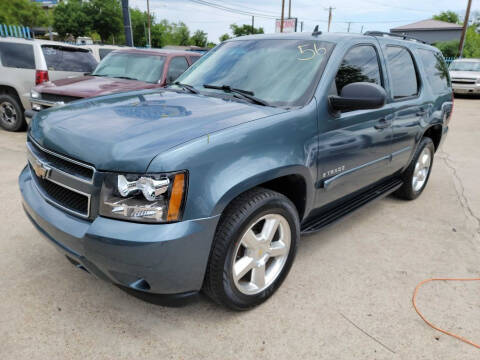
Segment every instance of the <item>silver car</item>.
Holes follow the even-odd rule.
[[[80,76],[95,69],[97,62],[88,49],[57,42],[42,40],[30,40],[10,37],[0,38],[0,126],[9,131],[19,131],[26,127],[24,112],[31,109],[29,98],[31,88],[41,83],[69,77]]]
[[[449,71],[452,83],[452,87],[455,94],[480,94],[480,59],[468,58],[470,59],[459,59],[455,60],[450,64]]]

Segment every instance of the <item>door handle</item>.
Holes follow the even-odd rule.
[[[383,118],[382,117],[374,126],[374,128],[378,130],[384,129],[390,126],[390,122]]]
[[[428,112],[424,109],[420,109],[420,110],[416,112],[416,116],[423,116]]]

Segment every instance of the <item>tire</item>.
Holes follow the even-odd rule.
[[[421,141],[415,153],[409,166],[404,172],[402,176],[404,182],[401,188],[394,193],[397,197],[408,200],[414,200],[423,192],[428,182],[433,164],[435,149],[433,142],[430,138],[424,137]],[[428,167],[426,167],[426,160],[428,156]],[[421,174],[418,170],[424,170]]]
[[[300,233],[299,216],[293,203],[282,194],[263,188],[255,188],[237,197],[227,208],[222,215],[217,228],[204,282],[203,291],[215,302],[234,310],[247,310],[267,300],[279,287],[287,275],[293,262]]]
[[[5,130],[14,132],[26,129],[26,124],[24,116],[24,112],[22,107],[18,98],[9,94],[0,94],[0,126]]]

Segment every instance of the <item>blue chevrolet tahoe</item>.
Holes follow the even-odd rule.
[[[159,294],[180,298],[203,291],[216,302],[236,310],[248,309],[265,301],[281,284],[290,270],[301,234],[317,231],[373,200],[392,193],[407,200],[416,199],[426,187],[436,151],[446,136],[453,105],[452,91],[446,64],[437,49],[410,38],[400,38],[384,33],[349,34],[315,33],[246,36],[224,42],[200,59],[167,89],[138,91],[82,100],[68,105],[40,112],[32,121],[27,140],[28,164],[20,174],[19,183],[26,214],[39,231],[76,266],[133,292]]]

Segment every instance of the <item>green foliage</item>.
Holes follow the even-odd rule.
[[[221,42],[231,39],[231,36],[227,33],[224,34],[219,37],[219,41]]]
[[[133,38],[135,46],[147,46],[148,26],[148,15],[146,11],[142,11],[138,9],[130,9],[130,13],[132,29]],[[152,24],[153,22],[153,18],[154,17],[150,16]]]
[[[34,3],[29,0],[0,0],[0,23],[11,25],[19,25],[33,27],[45,27],[49,25],[51,21],[47,12],[41,8],[39,4]]]
[[[452,23],[459,24],[460,22],[460,20],[458,16],[455,12],[451,11],[444,11],[437,15],[433,16],[433,19],[436,20]]]
[[[53,24],[55,31],[62,37],[66,37],[68,33],[76,37],[85,35],[91,30],[92,22],[88,14],[86,13],[84,3],[80,0],[71,0],[67,2],[63,1],[56,6],[53,13]]]
[[[116,35],[121,32],[123,28],[122,13],[120,2],[119,0],[91,0],[88,2],[84,3],[85,13],[88,15],[92,22],[92,27],[100,36],[103,42],[111,37]]]
[[[456,57],[458,54],[459,44],[459,40],[452,40],[454,41],[438,42],[432,45],[436,46],[440,51],[441,51],[444,57]]]
[[[239,26],[235,24],[231,24],[230,27],[234,36],[238,37],[241,36],[253,34],[263,34],[265,30],[261,27],[257,28],[245,24],[241,26]]]
[[[201,47],[206,47],[208,42],[207,33],[201,30],[197,30],[194,34],[190,39],[190,44],[193,45]]]
[[[480,58],[480,34],[475,31],[476,26],[474,25],[469,27],[468,27],[466,35],[464,48],[463,53],[463,57],[468,58]],[[458,51],[459,49],[459,40],[453,40],[455,41],[440,42],[433,44],[441,50],[442,54],[446,57],[455,57],[459,55]]]

